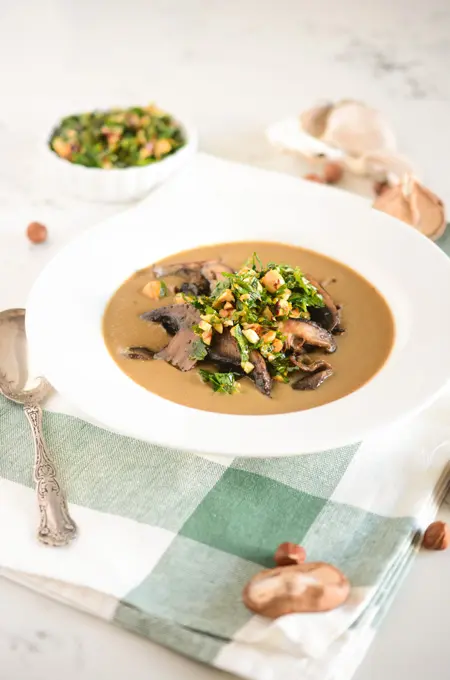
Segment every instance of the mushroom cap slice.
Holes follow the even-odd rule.
[[[154,359],[155,352],[147,347],[139,346],[133,346],[127,348],[123,350],[122,355],[127,358],[134,360],[146,361]]]
[[[198,262],[196,262],[164,264],[165,263],[153,265],[152,269],[154,273],[157,277],[167,276],[171,275],[188,276],[193,272],[200,272],[201,268],[203,264],[203,260]]]
[[[238,344],[227,328],[222,334],[214,334],[209,353],[209,358],[220,365],[230,365],[240,372],[241,370],[241,357]],[[268,371],[266,363],[260,353],[256,350],[252,350],[249,355],[250,362],[254,365],[254,369],[247,375],[255,384],[259,391],[265,395],[271,397],[272,379]]]
[[[213,361],[222,364],[240,367],[241,359],[238,345],[234,337],[230,333],[227,328],[222,334],[214,334],[209,351],[209,358]]]
[[[332,565],[322,562],[310,562],[264,570],[256,574],[245,587],[242,595],[244,604],[252,611],[263,616],[274,619],[284,615],[293,613],[324,612],[337,608],[347,600],[350,592],[350,585],[348,580],[342,572]]]
[[[196,359],[191,356],[194,342],[198,339],[192,328],[201,321],[199,312],[191,304],[180,304],[157,308],[149,312],[144,313],[141,317],[143,320],[162,324],[166,331],[173,336],[165,347],[160,351],[154,355],[154,359],[164,360],[182,371],[187,371],[192,369],[196,363]]]
[[[226,273],[233,273],[233,269],[220,261],[216,260],[209,261],[202,262],[201,272],[204,277],[208,280],[211,285],[214,282],[219,281],[225,278],[224,275]]]
[[[225,272],[231,273],[233,270],[227,265],[218,260],[207,260],[184,263],[153,265],[153,273],[158,277],[173,275],[186,279],[186,283],[184,286],[184,292],[191,292],[196,295],[203,294],[207,294],[213,290],[215,282],[222,279]]]
[[[282,332],[288,336],[292,335],[303,340],[305,344],[322,348],[329,353],[333,353],[336,349],[336,343],[330,332],[312,321],[299,320],[289,319],[283,323]]]
[[[261,354],[256,350],[252,350],[249,355],[249,360],[254,366],[254,370],[248,375],[254,382],[258,390],[267,397],[271,397],[272,379],[268,371],[266,363]]]
[[[323,135],[326,129],[327,120],[333,108],[332,103],[324,103],[326,104],[319,105],[305,111],[300,114],[300,122],[303,130],[314,137],[319,138]]]
[[[322,141],[340,149],[351,156],[359,157],[369,152],[383,150],[395,151],[397,146],[396,137],[390,124],[383,114],[361,102],[349,100],[343,100],[334,105],[327,115],[325,128],[321,137]]]
[[[198,361],[192,356],[193,350],[193,345],[198,339],[195,333],[189,328],[181,328],[170,340],[167,346],[153,356],[155,360],[163,360],[169,363],[183,372],[191,370]]]
[[[298,355],[294,354],[290,356],[291,362],[296,366],[303,372],[308,373],[315,373],[318,371],[325,369],[331,369],[331,365],[323,359],[314,359],[306,354],[302,354]]]
[[[200,315],[197,309],[189,304],[176,304],[157,308],[141,315],[142,320],[152,322],[161,323],[165,329],[169,334],[174,335],[183,328],[191,328],[195,325],[200,323],[201,319]]]
[[[300,390],[304,391],[309,390],[314,390],[318,388],[324,381],[333,375],[333,370],[330,368],[323,368],[313,373],[310,373],[300,378],[291,385],[294,390]]]
[[[316,280],[308,274],[305,273],[305,276],[312,285],[317,289],[318,293],[322,296],[325,306],[318,308],[311,308],[310,310],[311,319],[316,322],[328,331],[332,331],[340,323],[340,315],[337,307],[331,296],[325,288]]]
[[[436,240],[444,233],[446,226],[446,217],[444,204],[438,196],[421,184],[411,175],[405,175],[401,183],[384,192],[376,198],[373,207],[409,224],[432,240]]]

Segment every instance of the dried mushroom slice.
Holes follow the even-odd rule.
[[[312,562],[278,567],[257,573],[246,586],[243,592],[243,603],[252,611],[263,616],[274,619],[287,614],[296,613],[321,612],[329,611],[342,605],[348,598],[350,591],[350,585],[348,580],[342,572],[332,565],[322,562]]]
[[[153,359],[155,353],[150,349],[146,347],[138,346],[140,347],[134,346],[136,347],[129,347],[122,351],[122,355],[128,359],[146,361]]]
[[[441,199],[410,175],[405,175],[401,183],[385,191],[375,199],[373,207],[394,217],[414,227],[432,240],[436,240],[444,233],[446,226],[445,208]]]

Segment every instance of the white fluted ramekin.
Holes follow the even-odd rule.
[[[187,140],[185,145],[172,154],[159,161],[146,166],[139,166],[120,169],[116,168],[110,169],[92,168],[72,163],[60,157],[49,148],[47,138],[42,155],[42,160],[46,167],[41,169],[46,172],[53,188],[72,197],[88,201],[110,203],[126,203],[141,199],[187,163],[197,151],[198,143],[198,136],[196,130],[186,123],[180,122],[181,127]]]

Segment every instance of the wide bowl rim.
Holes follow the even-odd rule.
[[[388,367],[392,377],[398,378],[398,367],[392,372],[393,359],[405,363],[402,352],[407,351],[410,360],[420,343],[411,340],[409,326],[416,331],[421,318],[411,305],[412,291],[399,290],[395,303],[397,311],[392,310],[392,300],[388,299],[399,335],[396,339],[397,347],[381,370],[367,386],[337,401],[308,411],[266,416],[230,416],[199,411],[174,404],[148,393],[125,376],[111,359],[110,373],[117,371],[112,382],[125,390],[127,397],[138,401],[147,399],[146,403],[154,405],[159,399],[158,417],[166,418],[181,417],[180,427],[164,433],[160,424],[155,430],[139,428],[111,405],[103,407],[93,394],[90,399],[83,397],[79,381],[76,388],[60,373],[61,365],[54,361],[45,345],[45,324],[51,323],[50,300],[42,304],[42,294],[53,286],[52,277],[61,273],[71,259],[87,245],[91,248],[107,237],[119,240],[123,221],[135,224],[165,204],[176,189],[175,182],[187,196],[186,188],[196,171],[192,166],[183,173],[138,206],[107,220],[81,236],[60,252],[41,274],[35,283],[29,297],[27,309],[27,334],[36,351],[46,376],[59,392],[82,411],[97,421],[122,433],[152,442],[161,446],[212,454],[240,457],[271,457],[302,454],[354,444],[382,427],[389,427],[403,418],[410,417],[431,403],[445,387],[450,377],[450,359],[444,359],[439,375],[419,375],[423,389],[415,391],[413,399],[409,393],[414,386],[410,378],[405,387],[386,384],[385,375]],[[369,245],[361,246],[365,242],[352,226],[344,230],[344,236],[353,235],[366,254],[378,247],[379,253],[384,253],[394,275],[392,254],[369,240],[377,235],[392,238],[402,247],[407,246],[408,256],[401,260],[403,273],[409,275],[408,284],[415,284],[414,295],[421,297],[421,286],[415,283],[414,268],[420,260],[434,271],[437,278],[450,285],[450,260],[438,247],[407,225],[371,208],[367,201],[344,192],[302,182],[267,171],[252,169],[252,178],[277,185],[281,191],[298,195],[319,210],[326,206],[328,213],[351,218],[355,224],[364,219],[371,225],[368,229]],[[207,421],[207,429],[218,427],[230,427],[243,435],[245,442],[206,441],[193,437],[198,423]],[[301,443],[287,441],[286,436],[278,442],[269,434],[275,422],[275,430],[294,431],[309,422],[320,423],[322,416],[327,424],[317,435],[309,433]],[[247,432],[246,423],[255,418],[261,423],[261,430],[253,440]],[[348,422],[349,410],[359,414],[356,423],[343,427],[339,420],[343,412]],[[450,323],[443,314],[437,323],[443,334],[450,331]],[[219,160],[226,164],[229,171],[239,174],[243,166]],[[382,411],[379,419],[368,411],[373,403]],[[392,398],[389,387],[402,396],[404,404]],[[206,165],[204,153],[197,157],[196,166]],[[325,234],[332,234],[328,226],[322,226]],[[439,309],[437,302],[432,302],[433,312]],[[444,339],[435,344],[443,349]],[[388,404],[383,405],[383,393]],[[373,281],[373,275],[365,276]]]

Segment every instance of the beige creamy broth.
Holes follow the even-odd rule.
[[[337,349],[334,354],[315,353],[316,357],[324,356],[332,366],[335,374],[314,391],[296,391],[289,385],[273,382],[272,399],[262,395],[248,377],[240,380],[241,391],[233,395],[214,393],[210,386],[202,382],[196,369],[184,373],[161,360],[139,361],[125,358],[121,354],[125,348],[132,346],[145,346],[157,351],[168,343],[168,336],[159,324],[149,324],[139,318],[140,314],[156,307],[171,304],[173,298],[167,297],[154,302],[140,292],[152,277],[148,269],[137,272],[119,288],[110,301],[104,314],[103,327],[106,345],[115,362],[134,381],[157,395],[182,405],[220,413],[254,415],[283,413],[304,410],[336,400],[358,389],[374,376],[384,364],[393,345],[394,325],[392,315],[383,297],[369,282],[345,265],[312,251],[280,243],[254,242],[241,242],[212,245],[183,252],[162,260],[166,263],[218,259],[238,270],[253,252],[257,252],[263,263],[276,262],[300,267],[318,281],[337,280],[327,285],[327,290],[337,304],[342,304],[341,323],[347,333],[336,337]]]

